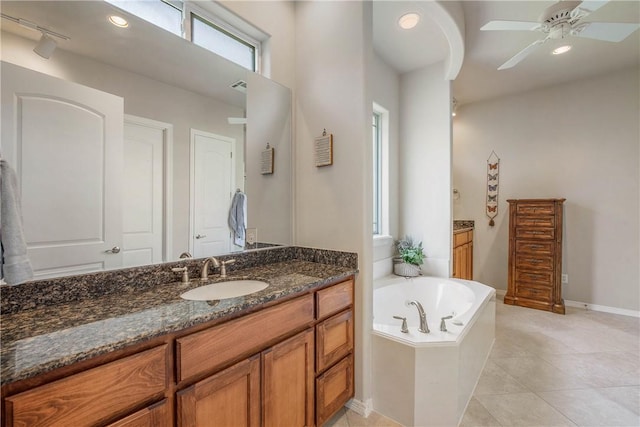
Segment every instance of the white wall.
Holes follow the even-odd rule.
[[[244,188],[244,155],[241,149],[244,138],[242,126],[227,124],[227,117],[243,117],[244,110],[196,93],[162,83],[138,74],[133,73],[60,49],[48,60],[43,59],[33,53],[33,41],[16,36],[10,33],[2,32],[2,56],[5,61],[123,97],[125,113],[174,124],[173,159],[173,176],[174,180],[173,195],[173,254],[176,259],[181,252],[188,250],[189,221],[189,143],[190,127],[234,138],[237,142],[236,186]]]
[[[401,236],[408,235],[423,243],[426,258],[422,269],[425,274],[449,278],[450,268],[452,232],[451,193],[451,119],[449,106],[451,97],[450,81],[444,79],[444,63],[438,63],[415,71],[403,74],[400,83],[400,110],[402,114],[400,122],[400,186],[401,190],[400,229]]]
[[[460,190],[460,199],[454,202],[455,219],[475,219],[474,254],[474,279],[501,289],[506,289],[508,257],[508,198],[566,198],[564,231],[563,272],[569,274],[569,285],[563,285],[563,297],[569,300],[638,311],[640,307],[639,235],[640,209],[639,163],[640,69],[632,68],[601,76],[516,95],[462,106],[454,122],[454,186]],[[486,191],[486,160],[493,149],[500,158],[499,214],[494,228],[490,227],[484,213]]]
[[[357,316],[355,320],[356,334],[356,399],[367,401],[370,395],[370,376],[371,280],[372,168],[371,129],[372,101],[368,84],[368,75],[372,52],[372,17],[371,4],[367,2],[296,2],[296,81],[297,103],[295,139],[296,149],[295,173],[297,182],[295,195],[296,215],[296,241],[298,245],[319,247],[357,252],[359,256],[359,273],[356,284],[356,298]],[[318,168],[314,165],[313,139],[321,135],[324,128],[334,136],[334,163],[330,166]]]

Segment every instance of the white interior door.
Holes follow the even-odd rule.
[[[28,252],[36,278],[101,270],[122,266],[122,253],[111,248],[122,246],[121,182],[122,170],[123,98],[10,64],[2,61],[1,77],[2,93],[2,138],[1,145],[3,156],[15,169],[21,184],[23,219]]]
[[[143,118],[126,115],[124,127],[124,153],[123,218],[123,266],[128,267],[164,262],[165,258],[167,239],[164,238],[165,226],[165,210],[170,204],[168,196],[165,192],[165,173],[169,173],[170,167],[165,168],[169,149],[171,145],[172,125]]]
[[[228,224],[228,218],[234,182],[234,167],[233,160],[235,141],[234,139],[192,129],[191,134],[191,197],[192,213],[190,245],[194,257],[204,257],[230,252],[230,230]]]

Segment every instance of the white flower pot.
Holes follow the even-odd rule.
[[[405,277],[415,277],[420,275],[421,271],[420,267],[415,265],[402,262],[394,263],[394,274]]]

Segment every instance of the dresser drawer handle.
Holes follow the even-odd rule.
[[[531,263],[536,264],[542,263],[545,261],[538,259],[528,259],[527,261]]]
[[[543,275],[535,274],[527,274],[528,278],[533,279],[541,279],[545,277]]]
[[[531,244],[532,245],[528,245],[530,249],[541,249],[545,247],[543,245]]]

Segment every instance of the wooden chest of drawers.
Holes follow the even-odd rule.
[[[508,201],[510,208],[509,255],[508,288],[504,299],[504,303],[551,311],[556,313],[565,314],[565,308],[561,293],[562,255],[562,237],[563,203],[566,199],[518,199]]]

